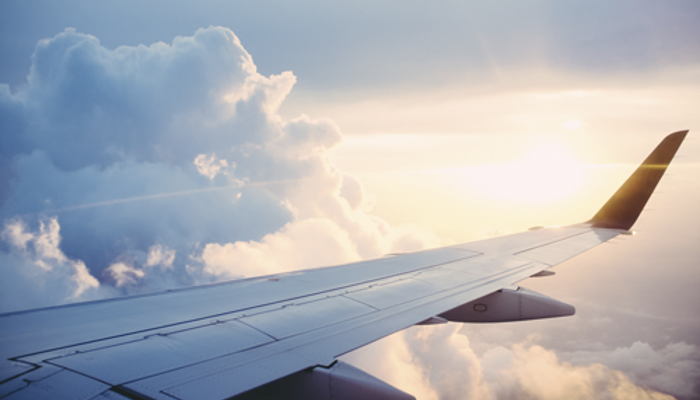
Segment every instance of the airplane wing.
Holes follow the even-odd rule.
[[[497,322],[573,315],[574,307],[514,285],[529,277],[551,275],[551,267],[622,234],[627,235],[687,133],[682,131],[667,136],[624,184],[589,222],[568,226],[533,230],[508,236],[338,266],[273,275],[136,296],[58,306],[0,315],[0,399],[51,399],[118,400],[135,399],[190,400],[253,399],[339,399],[362,398],[409,399],[413,397],[349,365],[336,361],[337,357],[412,325],[453,322]]]

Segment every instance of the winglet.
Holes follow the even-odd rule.
[[[594,216],[589,222],[596,227],[626,230],[630,229],[637,219],[687,134],[688,130],[674,132],[666,137],[617,191]]]

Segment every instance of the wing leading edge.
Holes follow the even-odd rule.
[[[573,307],[514,285],[528,277],[549,275],[547,269],[630,230],[687,133],[682,131],[667,136],[594,217],[585,223],[564,227],[540,229],[502,237],[363,262],[139,296],[84,303],[0,315],[0,399],[62,399],[109,400],[140,399],[219,400],[238,395],[242,399],[327,399],[358,398],[409,399],[413,397],[335,359],[339,356],[411,325],[448,322],[494,322],[573,315]]]

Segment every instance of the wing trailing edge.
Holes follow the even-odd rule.
[[[595,227],[625,230],[629,230],[634,224],[687,134],[689,130],[683,130],[671,134],[664,138],[661,142],[627,180],[593,217],[589,222]]]

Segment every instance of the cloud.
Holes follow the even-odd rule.
[[[202,175],[208,177],[211,181],[215,178],[217,174],[224,171],[229,165],[228,160],[218,160],[213,152],[212,154],[208,156],[204,154],[199,155],[195,158],[194,163],[197,168],[197,171]],[[231,167],[235,168],[235,164]]]
[[[414,354],[405,338],[405,330],[351,352],[341,357],[343,361],[350,363],[421,400],[435,400],[440,399],[438,390],[432,386],[425,371],[414,360]]]
[[[505,345],[492,345],[480,356],[474,349],[474,340],[460,332],[460,325],[414,327],[345,356],[346,360],[409,392],[420,393],[427,399],[457,399],[470,398],[502,400],[513,399],[559,399],[563,398],[584,399],[596,398],[607,399],[651,399],[694,398],[699,369],[697,363],[687,362],[688,353],[695,354],[697,349],[689,349],[687,344],[675,343],[657,351],[642,343],[635,343],[628,347],[579,357],[575,360],[564,361],[558,354],[539,345],[538,335],[531,335],[523,340]]]
[[[679,399],[692,399],[697,397],[700,390],[696,382],[700,381],[700,347],[687,341],[694,341],[697,330],[692,328],[693,322],[685,321],[691,326],[687,335],[675,319],[636,314],[628,315],[608,304],[590,314],[586,301],[574,299],[571,303],[577,305],[577,315],[572,318],[543,320],[519,323],[491,324],[465,324],[459,329],[458,333],[469,337],[471,347],[480,358],[486,371],[497,371],[509,368],[516,370],[527,368],[527,360],[536,360],[535,355],[551,354],[561,366],[570,366],[572,371],[579,371],[582,367],[590,368],[586,374],[595,378],[593,365],[604,367],[603,371],[617,371],[628,381],[637,386],[671,395]],[[517,353],[524,361],[515,366],[513,358]],[[614,385],[627,385],[623,379]],[[497,363],[504,358],[511,361]],[[658,323],[664,328],[654,328]],[[602,382],[597,378],[590,382]],[[487,368],[486,363],[493,365]]]
[[[118,288],[127,285],[135,285],[145,274],[142,270],[132,267],[121,262],[113,264],[105,270],[103,275],[106,275],[115,281],[115,286]]]
[[[160,266],[162,268],[171,268],[176,254],[176,250],[167,248],[167,247],[160,244],[155,244],[149,248],[148,258],[145,266],[148,267]]]
[[[436,245],[440,240],[428,229],[411,226],[395,227],[368,213],[372,202],[356,179],[343,173],[330,163],[327,152],[343,140],[338,126],[331,120],[302,115],[285,122],[276,112],[296,81],[291,71],[269,76],[259,74],[252,58],[231,31],[220,26],[197,30],[192,37],[176,37],[172,42],[107,49],[95,37],[69,29],[36,45],[27,84],[13,93],[7,85],[0,85],[0,124],[3,132],[0,168],[0,220],[5,220],[6,232],[2,256],[16,259],[7,269],[20,269],[26,261],[41,266],[48,258],[85,272],[91,287],[108,287],[107,293],[139,293],[199,283],[351,261]],[[57,295],[41,304],[87,298],[87,288]],[[55,235],[44,246],[42,239],[48,226]]]
[[[555,353],[535,344],[519,344],[507,349],[498,347],[484,354],[484,363],[490,371],[493,386],[498,398],[521,398],[526,397],[544,399],[559,399],[563,397],[577,399],[601,398],[620,399],[669,399],[673,397],[648,388],[648,384],[641,382],[636,384],[621,372],[598,363],[575,365],[560,361]]]
[[[697,383],[700,379],[700,347],[682,342],[669,343],[659,349],[655,349],[648,343],[637,341],[626,347],[618,347],[611,351],[574,351],[563,356],[575,363],[598,362],[625,373],[631,381],[641,383],[648,387],[683,398],[691,398],[697,394],[699,388]]]
[[[0,312],[14,311],[19,308],[36,307],[68,302],[114,296],[109,289],[101,287],[97,279],[91,274],[82,261],[69,259],[60,249],[61,238],[59,233],[60,229],[56,218],[44,218],[39,221],[38,231],[30,231],[25,223],[18,219],[7,221],[0,236],[5,248],[0,253],[0,262],[3,277],[0,281]]]
[[[230,278],[296,270],[327,265],[333,265],[360,260],[356,247],[346,232],[329,219],[308,219],[289,224],[279,231],[265,236],[259,241],[227,243],[223,245],[216,243],[207,244],[202,253],[202,260],[205,266],[204,272],[220,278]]]
[[[467,336],[456,333],[457,326],[446,326],[435,329],[412,329],[406,332],[405,339],[413,354],[413,360],[427,376],[431,386],[438,392],[440,399],[446,400],[468,398],[479,398],[488,399],[491,395],[484,379],[484,372],[480,361],[470,346]],[[448,371],[456,371],[453,373],[445,373]]]

